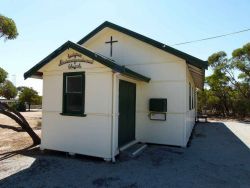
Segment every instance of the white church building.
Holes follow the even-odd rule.
[[[24,74],[25,79],[30,77],[43,79],[43,97],[41,149],[48,149],[99,157],[112,161],[122,147],[138,142],[171,145],[185,147],[188,141],[195,123],[196,107],[196,91],[203,88],[205,70],[208,66],[207,62],[180,51],[135,32],[109,22],[105,22],[76,43],[68,41],[50,54]]]

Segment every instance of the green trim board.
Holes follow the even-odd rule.
[[[191,83],[189,83],[189,110],[193,109],[191,107]]]
[[[97,53],[95,53],[77,44],[70,41],[68,41],[62,45],[46,57],[33,67],[31,69],[24,73],[24,78],[26,79],[32,76],[35,76],[42,75],[42,73],[38,72],[39,70],[53,59],[59,55],[66,50],[70,48],[75,50],[102,64],[117,72],[121,73],[125,75],[141,81],[148,82],[150,81],[150,78],[135,72],[129,69],[124,66],[121,66],[115,63],[115,61]]]
[[[150,38],[120,26],[110,22],[106,21],[104,23],[99,26],[83,38],[79,41],[78,40],[78,44],[82,45],[84,43],[94,36],[95,35],[102,30],[107,27],[115,30],[130,36],[155,47],[169,53],[174,55],[182,59],[186,60],[187,63],[195,66],[202,69],[207,69],[208,67],[208,62],[202,60],[183,52],[171,47],[167,45]]]

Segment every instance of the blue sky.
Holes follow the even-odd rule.
[[[4,42],[4,40],[0,38],[0,66],[9,72],[10,79],[14,80],[12,75],[16,75],[16,86],[23,85],[31,86],[36,89],[41,93],[42,89],[42,82],[38,80],[34,79],[23,80],[23,73],[29,69],[55,49],[68,40],[76,42],[106,20],[127,28],[169,45],[182,42],[223,34],[245,29],[250,28],[250,16],[249,14],[250,0],[212,0],[208,1],[192,0],[185,1],[181,0],[170,1],[166,0],[161,1],[137,0],[116,1],[112,0],[100,1],[88,0],[9,0],[0,0],[0,13],[13,19],[16,23],[18,29],[19,35],[16,40]],[[250,32],[240,34],[217,39],[178,46],[174,47],[180,50],[207,61],[208,56],[215,52],[223,50],[230,55],[233,50],[245,44],[250,41]]]

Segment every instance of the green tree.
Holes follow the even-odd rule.
[[[42,96],[37,95],[37,97],[35,99],[33,104],[36,105],[41,105],[42,103]]]
[[[237,82],[234,72],[234,67],[231,60],[227,58],[227,54],[225,52],[221,51],[216,53],[215,53],[211,55],[208,59],[209,66],[214,70],[213,74],[219,75],[220,73],[221,79],[222,77],[225,82],[225,77],[229,83],[235,86],[239,85],[238,84],[238,80]],[[227,85],[229,84],[228,82]]]
[[[230,59],[225,52],[221,51],[213,54],[209,56],[208,61],[209,65],[212,70],[212,74],[205,79],[207,89],[203,90],[198,93],[198,106],[200,111],[205,108],[211,113],[219,115],[239,117],[244,117],[250,114],[250,43],[248,43],[241,48],[234,50]]]
[[[246,82],[250,83],[250,43],[248,43],[241,48],[239,48],[233,51],[232,56],[233,66],[241,72],[239,75],[239,78],[244,80]]]
[[[0,84],[2,84],[6,79],[8,75],[8,74],[5,70],[0,67]]]
[[[207,77],[206,78],[206,83],[209,87],[210,90],[208,98],[213,99],[219,99],[221,100],[217,100],[217,104],[212,103],[213,105],[212,109],[209,110],[217,110],[215,111],[219,112],[225,116],[229,113],[229,105],[228,87],[230,79],[228,76],[227,72],[228,66],[229,68],[228,62],[227,55],[225,52],[221,51],[211,55],[208,59],[209,66],[213,69],[213,74]]]
[[[28,104],[29,108],[29,112],[30,110],[31,103],[32,104],[36,104],[37,101],[39,97],[38,92],[33,89],[34,88],[24,87],[19,87],[18,89],[20,90],[19,99],[20,102],[24,102]]]
[[[4,40],[10,40],[15,39],[18,35],[18,33],[15,22],[10,18],[6,17],[2,15],[0,15],[0,38],[3,37],[6,39]]]
[[[27,121],[21,113],[14,109],[10,107],[6,104],[2,102],[0,102],[0,113],[7,116],[12,119],[17,123],[29,134],[33,141],[33,144],[36,145],[40,144],[41,142],[40,138],[32,129]],[[12,19],[0,15],[0,38],[5,36],[5,40],[11,39],[15,39],[16,38],[18,34],[17,29],[15,23]],[[0,68],[0,87],[5,80],[6,80],[7,76],[7,72]]]
[[[7,80],[2,84],[2,86],[0,88],[0,96],[2,96],[9,100],[10,99],[15,98],[17,95],[17,89],[13,84],[11,81]]]
[[[220,98],[219,97],[215,95],[213,91],[209,89],[205,89],[203,90],[199,90],[197,94],[198,100],[198,109],[197,109],[199,113],[207,113],[207,110],[211,111],[209,112],[211,113],[215,113],[217,111],[219,102],[220,102]]]
[[[210,98],[210,103],[208,103],[210,107],[210,110],[216,110],[220,112],[223,116],[227,116],[228,115],[230,111],[229,104],[229,92],[230,88],[228,86],[228,77],[223,73],[219,71],[214,71],[214,73],[206,78],[206,82],[209,86],[210,90],[209,90],[207,98],[209,100]],[[216,100],[216,103],[214,103],[215,101],[214,102],[215,99],[219,99],[221,100]]]

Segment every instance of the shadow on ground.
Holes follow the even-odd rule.
[[[29,157],[35,158],[34,162],[25,169],[1,180],[0,187],[97,187],[192,187],[248,187],[250,184],[250,150],[222,123],[200,123],[195,127],[189,148],[182,148],[154,145],[149,145],[143,154],[136,158],[128,160],[117,159],[118,161],[114,164],[110,163],[106,163],[99,159],[80,156],[73,158],[65,156],[65,153],[57,152],[52,152],[41,154],[38,148],[22,151],[22,155]]]
[[[24,132],[24,130],[20,127],[16,127],[12,125],[8,125],[0,124],[0,128],[5,129],[10,129],[17,132]]]

